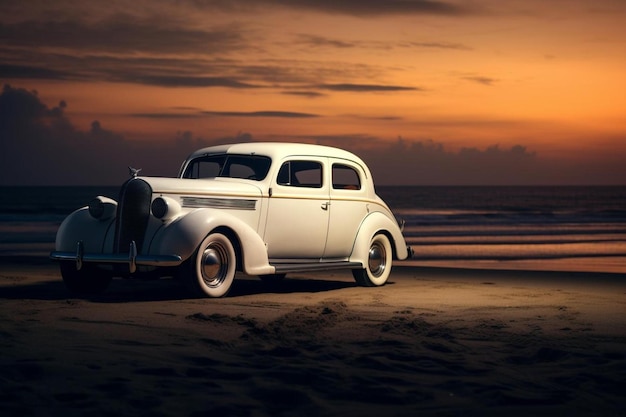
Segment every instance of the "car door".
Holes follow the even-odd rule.
[[[350,256],[359,227],[368,212],[368,202],[364,185],[365,175],[358,165],[342,160],[331,160],[330,216],[327,241],[324,256],[324,260],[342,260]]]
[[[264,239],[267,245],[268,257],[274,261],[304,260],[319,261],[323,255],[327,237],[329,217],[329,185],[324,172],[327,162],[327,158],[306,157],[294,157],[283,162],[271,185],[271,195],[268,201],[268,211]]]

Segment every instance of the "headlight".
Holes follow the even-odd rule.
[[[106,220],[111,218],[115,216],[117,208],[117,202],[114,200],[107,197],[99,196],[90,201],[88,205],[88,209],[89,213],[94,219],[101,220]]]
[[[180,204],[175,200],[171,198],[163,196],[161,196],[154,199],[151,206],[151,210],[153,215],[157,218],[165,221],[174,218],[180,212],[181,208]]]

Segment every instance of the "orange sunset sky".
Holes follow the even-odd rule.
[[[181,160],[196,147],[235,141],[302,141],[340,146],[360,154],[371,166],[378,184],[475,185],[626,184],[626,2],[621,0],[405,1],[344,0],[90,1],[54,1],[0,1],[0,122],[2,162],[0,185],[117,184],[125,178],[127,165],[140,166],[146,175],[175,175]]]

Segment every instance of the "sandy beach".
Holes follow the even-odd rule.
[[[109,416],[196,416],[205,415],[244,416],[295,415],[299,416],[530,415],[585,415],[626,416],[626,275],[609,273],[427,267],[405,264],[395,265],[388,285],[378,288],[357,288],[348,271],[290,275],[281,285],[269,286],[254,278],[240,276],[228,297],[220,299],[189,299],[174,280],[146,281],[115,280],[104,295],[88,299],[70,298],[54,263],[20,258],[0,259],[0,416],[88,415]]]

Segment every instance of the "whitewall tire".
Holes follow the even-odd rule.
[[[385,284],[390,274],[392,265],[393,254],[390,242],[387,236],[383,234],[376,234],[372,239],[369,246],[365,268],[352,270],[353,276],[357,284],[361,286],[381,286]]]
[[[194,295],[213,298],[225,296],[230,289],[234,280],[236,269],[236,252],[232,243],[228,237],[220,233],[211,233],[203,240],[194,254],[186,263],[181,271],[183,280]]]

